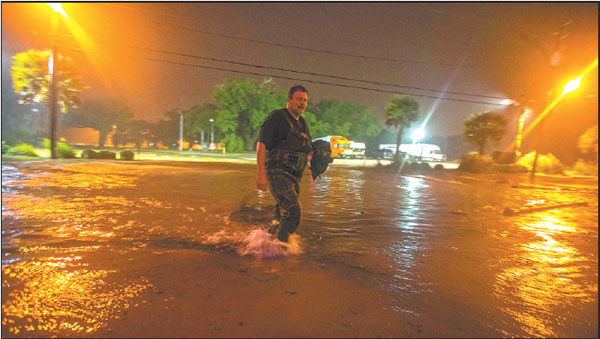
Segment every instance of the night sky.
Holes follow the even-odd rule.
[[[82,94],[83,100],[96,97],[117,96],[125,98],[137,118],[154,121],[164,116],[165,111],[213,102],[210,90],[227,78],[246,76],[261,79],[266,77],[205,68],[209,67],[271,75],[282,90],[300,82],[309,90],[309,100],[333,99],[355,102],[374,109],[382,122],[386,103],[395,92],[414,95],[421,107],[421,122],[431,113],[426,130],[428,135],[456,135],[462,133],[462,123],[470,114],[487,110],[503,113],[510,120],[509,133],[513,139],[518,107],[498,105],[503,98],[516,99],[522,96],[535,101],[532,106],[536,112],[542,111],[548,99],[546,92],[576,76],[598,56],[598,3],[434,3],[421,3],[68,3],[62,5],[71,21],[76,23],[87,36],[84,40],[63,23],[59,27],[59,47],[79,64],[85,81],[91,88]],[[50,46],[51,9],[44,4],[2,3],[2,88],[11,87],[8,71],[12,55],[32,48],[41,49]],[[546,126],[550,134],[562,133],[573,139],[598,121],[598,81],[597,68],[583,82],[580,91],[565,100],[549,117]],[[252,67],[201,58],[208,58],[288,70],[297,72]],[[557,67],[550,66],[552,56],[558,50],[560,57]],[[378,91],[313,83],[321,82],[374,89]],[[435,97],[459,99],[454,101]],[[338,78],[314,75],[332,75]]]

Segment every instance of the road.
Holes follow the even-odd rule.
[[[57,160],[18,161],[2,158],[2,337],[479,337],[598,337],[598,188],[597,179],[542,177],[533,185],[526,174],[469,174],[456,171],[417,171],[405,176],[373,167],[333,166],[314,182],[306,175],[301,184],[302,223],[289,244],[281,244],[264,231],[275,210],[271,196],[254,190],[255,164],[199,161],[119,161]],[[507,216],[506,208],[519,212]]]

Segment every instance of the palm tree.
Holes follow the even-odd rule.
[[[390,99],[385,108],[385,124],[387,128],[392,126],[397,130],[395,159],[398,159],[399,151],[400,146],[404,129],[410,127],[411,123],[416,121],[418,119],[419,107],[418,102],[412,97],[405,95],[395,95]]]
[[[463,134],[468,142],[476,146],[480,155],[484,154],[486,143],[489,138],[493,143],[497,145],[505,132],[507,121],[501,114],[486,111],[471,115],[464,123],[464,129]]]

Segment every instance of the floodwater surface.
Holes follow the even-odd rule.
[[[525,177],[517,175],[468,175],[453,171],[426,171],[400,175],[379,169],[356,169],[334,165],[314,183],[307,172],[301,186],[302,223],[288,245],[278,242],[265,231],[273,216],[274,202],[269,193],[255,191],[255,166],[223,163],[96,162],[2,161],[2,337],[486,337],[598,337],[598,186],[575,188],[517,185]],[[572,203],[588,204],[507,216],[503,210]]]

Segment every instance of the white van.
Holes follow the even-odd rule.
[[[352,157],[355,158],[364,158],[365,154],[366,147],[365,143],[361,143],[353,141],[350,141],[350,147],[352,151]]]
[[[436,161],[443,162],[447,160],[446,154],[443,154],[439,146],[432,144],[425,144],[419,143],[417,144],[400,144],[400,152],[406,153],[408,157],[418,159],[425,161]],[[396,148],[396,144],[380,144],[379,149],[388,149],[395,153]]]

